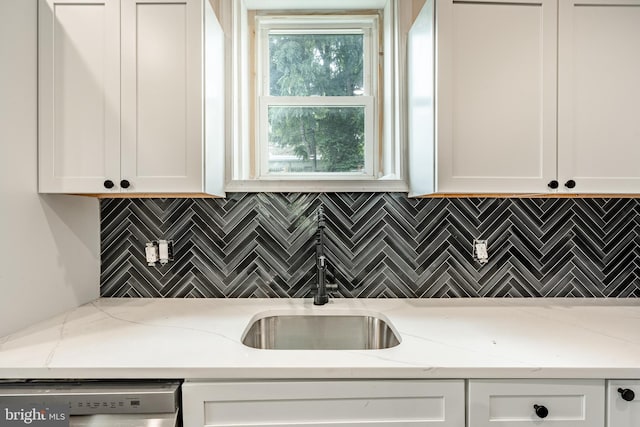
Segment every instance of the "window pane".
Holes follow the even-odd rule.
[[[270,106],[268,110],[269,126],[268,164],[270,173],[295,173],[340,172],[365,173],[364,128],[365,106],[326,107]]]
[[[351,96],[364,94],[363,71],[363,34],[269,34],[270,96]]]

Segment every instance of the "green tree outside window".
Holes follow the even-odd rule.
[[[359,34],[269,34],[269,96],[303,96],[307,97],[356,96],[364,94],[363,51],[363,36]],[[361,106],[270,106],[268,111],[269,141],[271,153],[291,153],[307,164],[311,172],[362,172],[364,168],[364,133],[365,109]],[[278,162],[270,160],[270,169]],[[278,167],[273,167],[273,171],[279,172]]]

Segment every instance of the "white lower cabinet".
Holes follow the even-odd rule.
[[[491,426],[514,427],[545,425],[559,427],[603,427],[605,423],[605,413],[604,380],[529,380],[520,379],[516,380],[469,380],[468,391],[468,427],[487,427]]]
[[[607,427],[635,427],[640,426],[640,380],[609,380],[607,384]]]
[[[555,427],[640,427],[640,380],[608,380],[605,387],[605,380],[509,379],[466,380],[453,380],[337,380],[225,381],[186,381],[182,387],[184,427],[198,427],[233,426],[237,427],[270,426],[302,427],[371,425],[389,427],[412,426],[455,427],[520,427],[545,425]]]
[[[272,381],[250,382],[185,382],[182,387],[183,403],[183,418],[185,427],[220,426],[246,427],[251,426],[329,426],[336,427],[357,425],[361,426],[368,425],[391,427],[428,425],[436,427],[465,427],[465,389],[464,380],[363,380],[337,381]]]

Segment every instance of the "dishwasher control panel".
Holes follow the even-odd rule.
[[[0,403],[15,405],[61,405],[68,406],[70,415],[167,413],[175,412],[179,405],[180,382],[129,382],[107,381],[51,382],[28,381],[16,383],[0,383]]]

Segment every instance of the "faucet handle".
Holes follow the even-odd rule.
[[[337,291],[338,289],[338,284],[326,284],[325,286],[327,291]]]

